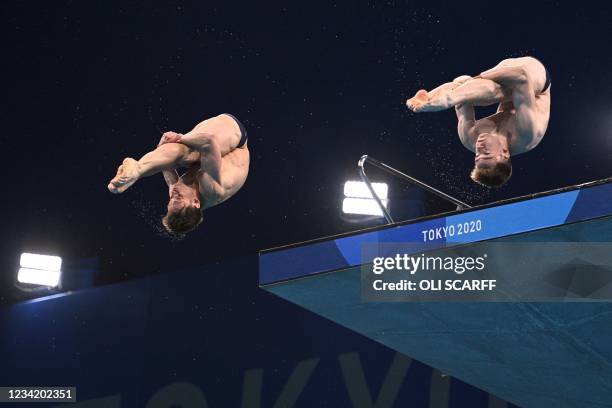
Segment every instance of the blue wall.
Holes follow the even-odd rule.
[[[68,385],[77,387],[77,398],[84,407],[172,407],[171,401],[183,407],[261,407],[290,405],[294,399],[297,407],[317,407],[372,406],[379,399],[377,407],[394,406],[427,407],[470,407],[505,406],[484,392],[433,371],[429,367],[400,355],[378,344],[263,291],[257,287],[257,258],[248,257],[189,271],[162,274],[147,278],[14,305],[0,310],[0,355],[4,369],[0,375],[1,385]],[[210,302],[205,293],[215,293],[223,302]]]

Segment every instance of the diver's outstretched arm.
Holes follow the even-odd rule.
[[[504,92],[501,86],[492,80],[475,77],[467,80],[458,86],[445,86],[451,84],[446,84],[430,92],[423,90],[419,90],[413,98],[409,99],[406,103],[409,109],[415,112],[429,112],[445,110],[458,105],[485,106],[498,103],[504,99]]]

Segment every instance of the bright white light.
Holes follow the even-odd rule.
[[[51,271],[61,271],[62,258],[57,256],[44,255],[28,253],[22,253],[20,260],[20,266],[23,268],[37,269]]]
[[[60,278],[61,272],[57,271],[23,268],[23,267],[19,269],[17,278],[18,282],[23,283],[46,286],[53,287],[58,286]]]
[[[62,258],[57,256],[44,255],[28,253],[22,253],[20,260],[20,267],[17,277],[18,282],[23,283],[45,286],[54,287],[58,286],[60,281],[61,273]]]
[[[360,181],[347,181],[344,185],[344,193],[345,197],[362,198],[373,198],[367,186],[364,182]],[[382,200],[386,200],[388,195],[388,185],[385,183],[371,183],[374,190],[377,196]]]
[[[372,198],[352,198],[344,198],[342,208],[343,212],[347,214],[353,214],[370,215],[383,217],[382,211],[375,200]],[[386,209],[388,204],[388,200],[382,200],[382,202]]]

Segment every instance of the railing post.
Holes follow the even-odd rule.
[[[364,167],[365,163],[368,159],[368,155],[363,155],[358,163],[360,174],[362,180],[366,185],[370,192],[372,196],[375,200],[380,208],[388,224],[389,223],[393,223],[394,221],[391,216],[386,207],[376,193],[371,184],[371,182],[367,176]]]
[[[456,205],[458,209],[470,208],[471,206],[426,184],[375,159],[367,155],[363,155],[358,162],[359,171],[361,179],[366,185],[370,192],[382,211],[384,216],[388,223],[393,223],[393,220],[382,201],[375,192],[368,177],[365,172],[365,163],[369,163],[374,166],[394,176],[416,185],[447,201]]]

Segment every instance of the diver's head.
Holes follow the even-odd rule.
[[[169,233],[180,235],[191,231],[197,227],[202,221],[201,201],[197,183],[193,184],[186,184],[180,180],[169,188],[170,199],[167,206],[167,213],[162,220],[162,224]]]
[[[506,183],[512,174],[512,169],[507,137],[497,133],[483,133],[478,136],[475,145],[475,166],[470,175],[475,182],[488,187],[499,187]]]

